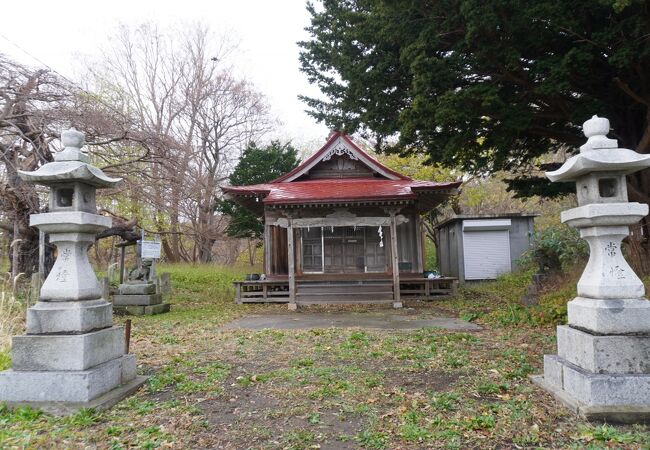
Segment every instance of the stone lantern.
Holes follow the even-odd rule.
[[[557,328],[558,355],[544,355],[544,375],[532,378],[536,383],[552,393],[567,406],[586,418],[606,420],[612,422],[635,422],[650,419],[650,302],[644,298],[645,292],[643,283],[626,262],[621,249],[621,242],[629,233],[629,226],[636,223],[648,213],[648,205],[628,202],[625,175],[650,167],[650,156],[639,154],[631,150],[617,148],[617,141],[606,137],[609,130],[609,120],[595,116],[583,124],[584,133],[588,140],[580,149],[581,153],[568,159],[560,169],[546,174],[551,181],[575,181],[579,206],[561,213],[562,222],[579,229],[581,237],[588,242],[590,249],[589,261],[577,285],[578,296],[568,303],[568,324]]]
[[[83,407],[109,407],[141,385],[146,378],[136,376],[136,362],[134,356],[125,354],[125,339],[123,327],[112,326],[112,305],[102,298],[102,289],[88,259],[87,250],[94,241],[97,233],[111,226],[111,219],[96,214],[95,189],[115,186],[121,180],[107,177],[101,170],[89,164],[88,157],[81,150],[84,143],[84,134],[73,129],[62,133],[63,151],[56,153],[53,162],[44,165],[34,172],[18,172],[22,179],[50,187],[49,212],[30,216],[30,224],[49,234],[50,242],[57,246],[57,259],[40,291],[39,302],[27,310],[26,335],[14,336],[12,342],[12,369],[0,373],[0,401],[13,405],[31,405],[56,413],[67,413]]]

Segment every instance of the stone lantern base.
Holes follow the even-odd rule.
[[[0,372],[0,401],[12,406],[31,406],[56,414],[69,414],[81,408],[105,409],[113,405],[136,390],[146,381],[146,377],[136,376],[136,361],[133,355],[125,354],[125,339],[123,326],[112,326],[112,306],[103,299],[67,302],[39,302],[27,311],[27,334],[12,337],[12,369]]]
[[[551,393],[560,401],[575,412],[588,419],[606,421],[612,423],[634,423],[650,421],[650,302],[644,299],[612,300],[598,300],[579,297],[568,303],[569,325],[557,327],[557,339],[558,355],[544,355],[544,374],[530,377],[538,385]]]

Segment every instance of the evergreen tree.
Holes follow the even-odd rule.
[[[519,172],[519,178],[510,185],[523,194],[558,194],[574,188],[545,182],[529,175],[546,152],[564,149],[574,149],[585,141],[579,126],[593,114],[609,117],[618,145],[650,153],[650,6],[642,0],[429,0],[322,0],[322,6],[307,5],[311,15],[310,40],[300,43],[302,71],[319,86],[326,99],[304,97],[313,116],[334,128],[373,134],[380,149],[391,149],[385,143],[388,137],[400,136],[392,150],[426,153],[431,161],[475,173],[504,171]],[[629,177],[630,199],[650,203],[650,172],[644,171]]]
[[[278,141],[273,141],[265,147],[258,147],[253,141],[248,145],[229,179],[230,184],[234,186],[240,186],[266,183],[275,179],[296,167],[298,163],[297,150],[289,143],[282,144]],[[216,209],[230,216],[230,221],[226,231],[228,235],[232,237],[260,239],[263,235],[263,221],[252,213],[240,205],[230,200],[221,200]]]

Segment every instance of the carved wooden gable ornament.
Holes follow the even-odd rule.
[[[407,180],[410,179],[386,167],[362,150],[344,134],[339,132],[334,132],[323,147],[294,170],[273,181],[276,182],[290,182],[298,180],[321,178],[358,177],[371,177],[392,180]]]

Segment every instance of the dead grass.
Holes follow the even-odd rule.
[[[23,326],[25,309],[25,302],[20,300],[19,289],[20,277],[14,280],[11,279],[10,274],[6,273],[0,279],[0,370],[4,370],[9,364],[8,350],[11,342],[11,337],[19,332]]]

